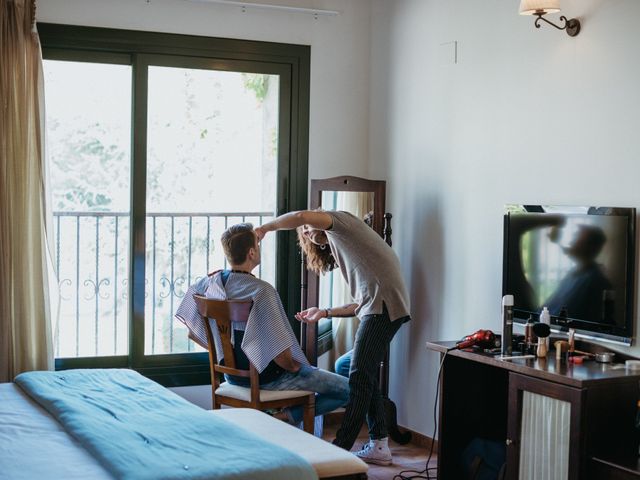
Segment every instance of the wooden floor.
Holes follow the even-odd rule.
[[[424,471],[429,451],[424,447],[410,443],[406,445],[400,445],[390,440],[390,446],[393,456],[393,464],[389,466],[379,466],[371,464],[369,466],[368,476],[369,480],[393,480],[396,475],[405,470],[414,470],[417,472],[408,472],[404,474],[404,478],[410,478],[420,472],[423,478],[427,477]],[[329,424],[324,426],[323,438],[328,441],[332,441],[335,437],[338,425]],[[364,426],[352,450],[354,451],[359,450],[364,443],[368,442],[368,434]],[[434,451],[429,466],[435,468],[437,465],[437,459]],[[432,469],[430,472],[432,480],[436,478],[436,471]],[[396,477],[396,480],[401,480],[402,477]]]

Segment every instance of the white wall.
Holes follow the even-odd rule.
[[[245,14],[237,7],[181,0],[40,0],[37,9],[37,20],[43,22],[127,29],[311,45],[310,154],[309,178],[321,178],[338,175],[366,176],[368,172],[369,96],[369,62],[370,0],[298,0],[283,4],[339,11],[340,15],[333,17],[319,17],[316,21],[312,16],[293,13],[248,9]]]
[[[426,340],[454,340],[481,327],[501,331],[500,315],[503,205],[509,203],[640,207],[640,134],[640,54],[640,30],[632,25],[640,15],[640,3],[636,0],[563,0],[563,13],[581,18],[583,30],[576,39],[545,25],[537,31],[531,18],[517,15],[518,0],[395,0],[372,1],[371,177],[388,178],[389,210],[394,213],[394,243],[410,285],[414,322],[401,330],[391,358],[391,397],[399,400],[400,423],[431,436],[438,355],[425,351]],[[458,64],[452,64],[445,42],[458,41]],[[640,347],[633,346],[630,352],[640,355]],[[469,392],[470,400],[479,392]]]
[[[211,384],[207,385],[202,385],[182,387],[174,387],[169,389],[194,404],[204,409],[212,409],[212,397]]]

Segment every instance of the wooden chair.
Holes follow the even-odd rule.
[[[281,391],[261,390],[259,386],[259,374],[251,362],[249,370],[237,369],[231,337],[233,333],[232,322],[247,323],[253,301],[227,300],[216,300],[197,295],[193,295],[199,313],[203,319],[207,334],[212,390],[212,409],[219,409],[221,405],[250,408],[261,410],[298,406],[303,406],[303,422],[304,430],[313,435],[314,429],[315,403],[315,392],[303,391]],[[220,365],[217,360],[216,348],[209,318],[215,319],[220,336],[223,350],[224,365]],[[248,377],[250,381],[250,387],[232,385],[228,382],[220,382],[221,373],[242,377]]]

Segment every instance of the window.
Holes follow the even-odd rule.
[[[260,224],[287,210],[306,207],[309,68],[309,47],[40,24],[39,29],[45,65],[45,92],[48,157],[53,197],[54,226],[60,307],[54,318],[56,368],[130,366],[168,386],[208,382],[207,354],[187,338],[187,330],[172,317],[188,286],[212,270],[226,266],[218,239],[226,226],[243,221]],[[265,240],[259,276],[276,285],[290,314],[299,308],[299,280],[300,262],[293,234],[280,233]]]
[[[128,354],[128,331],[127,292],[129,260],[128,246],[130,207],[131,121],[131,66],[106,63],[44,60],[44,74],[46,81],[46,127],[48,150],[48,163],[51,179],[54,219],[55,261],[58,278],[57,292],[59,303],[53,324],[56,358],[124,355]]]

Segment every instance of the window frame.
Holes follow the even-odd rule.
[[[75,368],[132,368],[166,386],[182,386],[204,384],[210,382],[207,352],[148,355],[144,354],[144,303],[146,196],[146,167],[147,65],[179,66],[187,64],[207,66],[219,70],[248,71],[262,73],[278,74],[280,78],[277,215],[293,210],[305,209],[307,205],[310,74],[310,46],[125,30],[38,23],[38,30],[44,58],[49,59],[124,64],[132,65],[132,98],[131,233],[129,253],[129,354],[120,356],[65,358],[55,359],[56,370]],[[296,245],[295,232],[278,232],[276,259],[276,286],[289,317],[300,308],[301,257]],[[299,334],[299,323],[293,320],[294,331]]]

